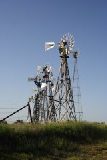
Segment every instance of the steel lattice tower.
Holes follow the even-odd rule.
[[[34,81],[35,85],[36,83],[37,88],[37,92],[36,92],[34,97],[33,100],[34,105],[33,112],[33,121],[36,122],[42,122],[51,121],[55,121],[55,109],[53,97],[53,92],[52,90],[54,85],[52,79],[53,74],[50,66],[48,65],[46,65],[42,67],[39,66],[39,71],[38,75],[34,78],[29,78],[30,81]]]
[[[75,51],[73,54],[74,67],[73,71],[73,75],[72,79],[73,83],[73,87],[74,101],[76,110],[76,114],[77,120],[81,121],[83,116],[82,108],[81,99],[81,94],[79,82],[79,76],[77,62],[79,54],[79,52]]]
[[[60,43],[59,44],[59,51],[61,63],[60,66],[60,72],[57,81],[55,89],[54,97],[55,101],[55,104],[57,116],[57,120],[76,120],[76,115],[74,102],[73,95],[73,87],[71,81],[69,70],[68,61],[69,55],[71,52],[73,45],[73,41],[72,37],[68,37],[68,35],[62,38]]]

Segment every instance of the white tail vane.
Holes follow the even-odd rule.
[[[45,42],[45,51],[49,51],[48,50],[55,47],[55,43],[53,42]]]

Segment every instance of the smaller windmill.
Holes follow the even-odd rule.
[[[36,90],[35,95],[33,99],[34,106],[33,111],[33,121],[39,122],[50,121],[55,121],[55,110],[53,96],[54,80],[53,78],[52,67],[48,65],[44,65],[46,66],[38,66],[37,69],[37,76],[33,78],[28,78],[29,81],[34,81],[34,82],[36,86]]]

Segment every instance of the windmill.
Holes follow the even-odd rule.
[[[53,91],[54,83],[53,78],[52,67],[48,65],[44,65],[46,66],[38,66],[37,69],[37,76],[33,78],[28,78],[29,81],[34,81],[35,84],[37,88],[35,94],[34,98],[33,99],[34,106],[33,111],[33,120],[36,122],[42,122],[51,121],[55,121],[55,110],[53,98]]]
[[[77,69],[76,67],[77,65],[77,58],[79,53],[76,51],[74,51],[74,39],[72,35],[71,34],[67,34],[63,36],[58,44],[58,49],[60,57],[60,68],[59,75],[57,79],[56,86],[55,84],[55,89],[53,98],[55,102],[55,107],[56,119],[60,121],[61,120],[77,120],[76,113],[77,113],[74,100],[73,88],[73,84],[75,80],[75,76],[77,72],[76,73]],[[73,77],[70,76],[69,66],[68,64],[68,60],[71,55],[74,60],[74,68]],[[53,42],[46,42],[45,45],[45,49],[46,51],[54,47],[55,45],[55,43]]]

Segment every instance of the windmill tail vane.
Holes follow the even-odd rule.
[[[47,51],[55,47],[55,42],[45,42],[45,51]]]

